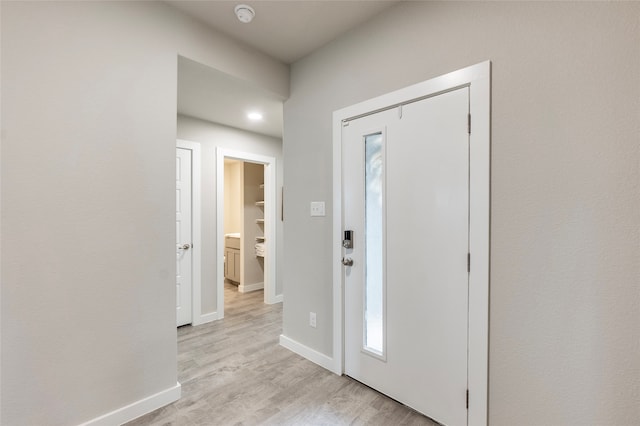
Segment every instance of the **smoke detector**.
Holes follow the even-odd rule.
[[[237,17],[240,22],[245,23],[250,23],[255,16],[255,10],[250,6],[243,4],[241,4],[236,6],[234,10]]]

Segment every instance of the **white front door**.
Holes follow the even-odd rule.
[[[176,266],[176,294],[177,326],[188,324],[192,322],[192,204],[192,163],[191,150],[176,147]]]
[[[345,345],[345,373],[358,380],[448,426],[467,425],[468,278],[469,226],[469,137],[467,123],[469,108],[469,88],[459,89],[353,120],[343,127],[343,209],[345,230],[352,230],[353,248],[344,249]]]

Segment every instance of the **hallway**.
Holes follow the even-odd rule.
[[[280,346],[278,340],[281,333],[282,304],[263,305],[263,291],[239,294],[235,286],[225,283],[225,316],[223,320],[196,327],[186,326],[178,329],[178,375],[182,388],[182,399],[126,424],[130,426],[193,425],[343,425],[349,424],[374,425],[436,425],[429,419],[349,378],[337,376]]]

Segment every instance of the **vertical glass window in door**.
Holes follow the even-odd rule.
[[[384,340],[384,271],[383,240],[384,228],[383,224],[384,214],[384,192],[383,135],[379,133],[370,135],[364,137],[365,147],[365,274],[364,297],[364,349],[378,356],[383,356]]]

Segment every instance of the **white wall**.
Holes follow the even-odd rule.
[[[309,218],[309,201],[325,199],[331,212],[332,158],[331,114],[336,109],[485,60],[492,60],[492,194],[490,344],[490,425],[633,425],[640,420],[640,303],[639,280],[640,238],[639,136],[640,104],[640,3],[475,2],[403,2],[292,66],[291,97],[285,104],[284,148],[286,183],[285,281],[284,336],[325,354],[332,355],[331,219]],[[317,312],[317,329],[308,327],[308,311]]]
[[[174,236],[177,55],[182,55],[287,97],[288,67],[210,30],[159,2],[1,2],[2,173],[1,271],[2,425],[67,425],[81,423],[176,386],[175,269],[175,241]]]
[[[201,173],[202,203],[202,259],[216,259],[216,169],[216,148],[221,147],[237,151],[259,154],[276,158],[276,183],[277,205],[281,206],[280,189],[282,185],[283,173],[282,140],[217,124],[185,116],[179,115],[177,129],[178,138],[200,143],[202,167]],[[216,263],[202,262],[202,314],[214,312],[216,307]],[[276,223],[276,295],[282,294],[283,237],[283,223],[278,217]]]

